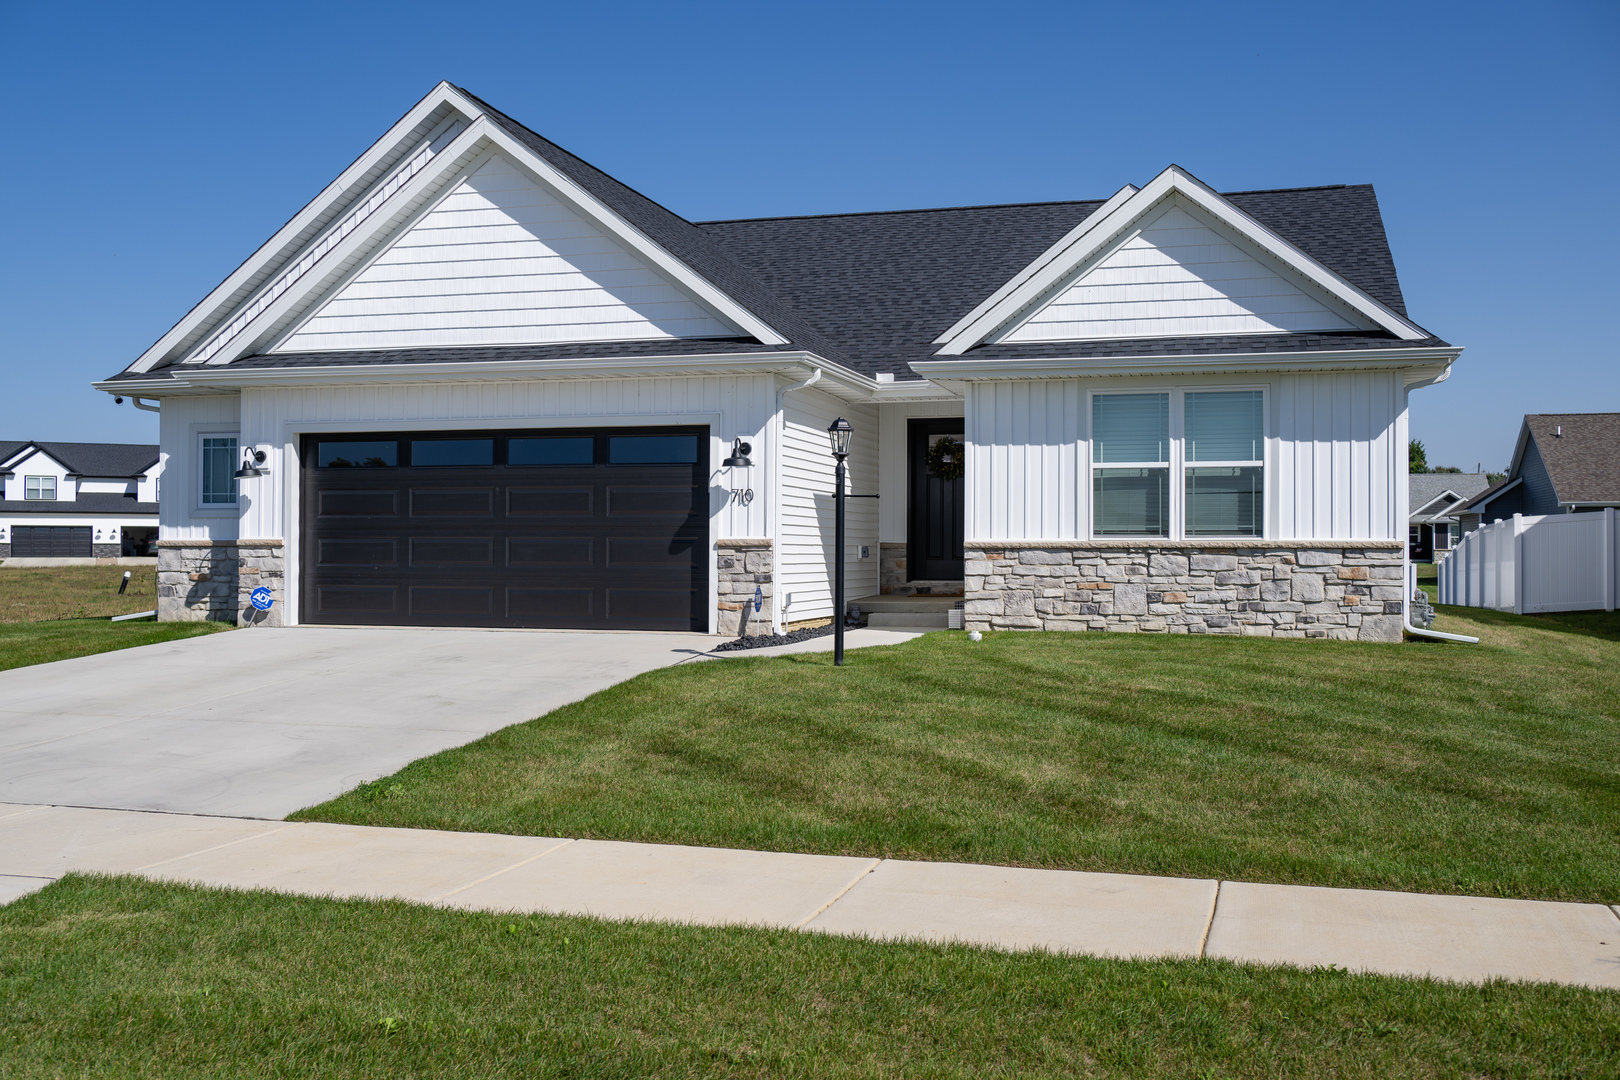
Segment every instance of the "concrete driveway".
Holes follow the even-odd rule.
[[[434,753],[536,716],[648,670],[679,662],[714,646],[720,639],[695,634],[528,632],[464,630],[298,628],[250,629],[0,672],[0,801],[217,815],[280,818]]]

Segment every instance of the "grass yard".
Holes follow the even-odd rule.
[[[650,673],[539,718],[425,760],[293,817],[347,823],[612,839],[1574,901],[1620,902],[1620,617],[1600,613],[1549,619],[1446,608],[1436,627],[1481,636],[1482,645],[1392,645],[1180,636],[997,633],[974,645],[961,634],[935,634],[898,646],[858,651],[838,670],[826,654],[691,663]]]
[[[50,662],[132,647],[153,644],[208,634],[228,628],[218,623],[177,622],[159,623],[151,619],[112,623],[104,619],[74,619],[24,624],[0,624],[0,670]]]
[[[9,1077],[390,1077],[986,1076],[1195,1077],[1601,1077],[1620,1073],[1620,993],[1540,985],[1465,986],[1319,970],[1271,969],[1211,961],[1129,961],[845,939],[789,932],[465,913],[400,903],[344,901],[207,890],[121,878],[72,877],[0,910],[0,1074]]]
[[[107,617],[157,609],[156,569],[149,566],[123,567],[112,565],[47,567],[13,567],[0,563],[0,624]],[[131,581],[124,595],[118,596],[119,583],[125,570],[131,572]]]

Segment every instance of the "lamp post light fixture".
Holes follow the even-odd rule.
[[[844,662],[845,599],[846,493],[846,463],[853,428],[845,418],[839,417],[827,428],[833,457],[836,461],[835,498],[834,641],[834,666],[842,666]]]

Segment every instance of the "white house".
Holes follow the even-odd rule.
[[[441,83],[140,358],[98,388],[161,402],[161,445],[172,472],[160,539],[161,618],[238,618],[253,587],[269,586],[282,622],[734,630],[745,607],[753,628],[786,627],[831,617],[833,464],[824,430],[840,415],[854,426],[850,468],[850,502],[847,595],[923,592],[963,596],[968,625],[1400,639],[1409,390],[1443,380],[1460,351],[1408,319],[1373,192],[1367,185],[1218,194],[1176,166],[1105,200],[692,223],[571,155],[462,89]]]
[[[0,557],[14,565],[23,560],[41,559],[81,561],[154,556],[159,524],[158,495],[163,464],[157,445],[0,441]]]

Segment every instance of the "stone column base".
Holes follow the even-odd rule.
[[[227,541],[191,540],[159,540],[158,545],[158,621],[220,621],[241,625],[283,625],[284,601],[284,544],[280,539]],[[248,600],[251,592],[261,584],[271,588],[274,602],[269,612],[257,612]]]
[[[967,630],[1035,629],[1217,634],[1401,642],[1404,607],[1401,544],[1314,542],[1156,544],[1145,540],[967,545],[965,622]]]
[[[771,609],[774,586],[774,562],[772,541],[767,539],[720,540],[717,546],[717,633],[729,636],[757,636],[771,634]],[[760,602],[758,613],[753,609],[757,590]]]

